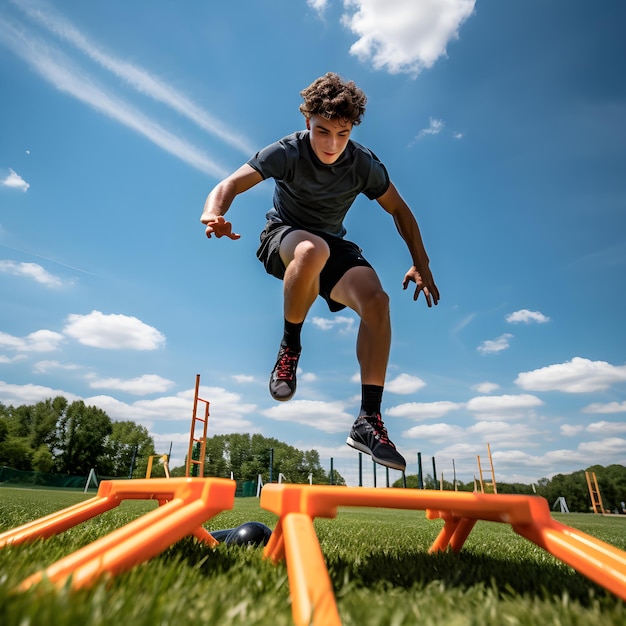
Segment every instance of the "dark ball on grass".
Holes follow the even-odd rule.
[[[257,522],[247,522],[232,530],[225,539],[224,542],[227,545],[242,545],[265,546],[269,541],[272,531],[264,524]]]

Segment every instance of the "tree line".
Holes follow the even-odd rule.
[[[94,406],[88,406],[82,401],[69,402],[66,398],[59,396],[30,405],[23,405],[16,408],[0,403],[0,464],[19,470],[86,476],[93,468],[100,476],[128,477],[134,459],[138,460],[135,466],[138,475],[145,474],[148,456],[155,454],[154,443],[146,428],[131,421],[112,421],[106,412]]]
[[[93,468],[98,476],[126,478],[131,477],[145,477],[149,457],[155,454],[154,442],[146,428],[131,421],[112,421],[105,411],[80,401],[71,402],[59,395],[34,404],[15,407],[0,403],[0,465],[20,470],[81,476],[87,476]],[[328,484],[331,478],[321,466],[318,452],[314,450],[302,451],[277,440],[256,434],[228,434],[207,438],[204,476],[224,477],[244,481],[257,481],[259,474],[264,482],[277,481],[281,472],[288,482]],[[171,476],[184,476],[186,467],[171,468]],[[152,476],[164,476],[164,468],[154,463]],[[346,484],[342,476],[333,470],[333,484]]]
[[[59,395],[34,404],[16,407],[0,404],[0,464],[14,469],[81,476],[87,476],[92,468],[100,476],[125,478],[131,476],[144,477],[149,456],[155,454],[154,442],[146,428],[131,421],[112,421],[105,411],[80,401],[71,402]],[[241,481],[256,481],[260,474],[264,483],[278,480],[281,473],[287,482],[344,485],[345,479],[334,469],[332,478],[321,466],[317,450],[302,451],[282,442],[256,434],[225,434],[207,438],[204,476],[232,478]],[[545,497],[552,507],[559,497],[564,497],[571,512],[587,512],[591,510],[591,500],[584,471],[595,472],[604,510],[621,512],[626,501],[626,466],[614,464],[607,467],[597,465],[568,474],[558,474],[550,478],[541,478],[535,485],[497,482],[498,493],[511,494],[539,495]],[[474,491],[474,482],[452,484],[444,480],[443,488],[449,490]],[[439,489],[441,484],[428,474],[423,479],[424,489]],[[406,475],[406,487],[419,487],[417,475]],[[173,476],[185,476],[184,466],[170,469]],[[163,467],[155,463],[153,475],[164,475]],[[398,480],[392,486],[403,487],[403,480]]]
[[[222,477],[245,481],[257,481],[259,474],[264,482],[277,482],[281,473],[285,478],[285,482],[298,483],[330,484],[330,475],[321,467],[319,453],[315,450],[302,451],[276,439],[263,437],[259,434],[224,434],[206,438],[206,455],[204,465],[204,476]],[[345,485],[345,480],[337,471],[333,469],[333,484]],[[171,473],[176,476],[178,470]]]

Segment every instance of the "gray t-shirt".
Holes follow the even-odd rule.
[[[343,223],[344,217],[359,193],[363,193],[371,200],[378,198],[386,192],[390,183],[386,169],[373,152],[349,139],[346,149],[336,162],[330,165],[323,164],[314,153],[309,141],[309,130],[294,133],[264,148],[248,161],[249,165],[259,172],[264,179],[271,178],[275,179],[274,207],[267,215],[269,220],[281,221],[288,225],[341,237],[347,233]]]

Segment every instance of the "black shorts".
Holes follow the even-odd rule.
[[[330,310],[334,312],[342,310],[346,306],[331,299],[330,294],[333,288],[346,272],[353,267],[359,266],[372,267],[370,263],[362,256],[362,250],[354,243],[338,237],[314,231],[314,234],[325,240],[330,250],[330,256],[320,275],[320,294],[326,301]],[[279,252],[281,242],[284,236],[298,228],[286,225],[281,222],[268,221],[260,236],[260,245],[257,251],[257,257],[263,264],[268,273],[282,280],[286,269]]]

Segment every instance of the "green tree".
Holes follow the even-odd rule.
[[[328,484],[329,480],[326,473],[320,465],[318,452],[314,450],[302,451],[272,438],[266,438],[259,434],[237,434],[216,435],[207,439],[206,446],[206,456],[204,462],[204,476],[224,477],[228,478],[232,475],[236,480],[247,481],[256,481],[260,474],[264,483],[270,482],[270,456],[272,460],[272,479],[275,483],[282,472],[288,482],[307,483],[310,475],[315,484]],[[335,484],[345,484],[345,480],[335,471]],[[174,468],[171,474],[180,474],[180,469]]]
[[[95,406],[87,407],[83,401],[74,401],[67,409],[60,419],[57,426],[57,432],[59,453],[57,457],[57,469],[60,473],[76,475],[87,475],[92,468],[98,471],[105,452],[105,443],[112,430],[111,420],[105,412]]]
[[[2,415],[0,415],[0,444],[5,441],[8,436],[9,432],[7,421],[7,419]]]
[[[534,494],[533,490],[531,486],[520,483],[503,483],[497,482],[497,492],[500,494],[509,494],[528,495],[532,495]]]
[[[67,408],[69,402],[64,397],[58,396],[58,397],[39,402],[34,406],[30,412],[29,436],[32,448],[37,449],[42,445],[46,445],[52,450],[56,447],[57,439],[57,423]]]
[[[569,510],[573,512],[589,512],[591,504],[584,471],[580,470],[568,475],[558,474],[545,482],[540,480],[537,493],[545,498],[552,507],[559,497],[564,497],[567,503]]]
[[[19,470],[30,470],[31,466],[32,450],[27,439],[23,437],[7,436],[5,440],[0,443],[0,465],[4,465]]]
[[[51,457],[56,446],[56,427],[57,421],[67,406],[67,400],[61,397],[40,402],[34,405],[22,405],[16,408],[2,406],[0,410],[0,431],[4,432],[6,437],[10,437],[14,442],[11,446],[13,461],[12,467],[26,469],[38,469],[42,464],[48,468],[49,464],[47,460]],[[14,458],[21,450],[25,452],[24,443],[30,449],[19,460]],[[39,449],[43,446],[47,448],[48,452]],[[22,443],[15,445],[15,440]],[[31,462],[37,464],[31,466]]]
[[[7,420],[8,432],[10,436],[21,438],[28,438],[30,434],[30,427],[32,420],[32,414],[33,406],[22,405],[16,408],[9,407]]]
[[[153,438],[149,434],[147,428],[132,421],[114,421],[111,426],[111,432],[106,437],[99,469],[101,475],[116,477],[129,477],[130,468],[134,458],[133,477],[144,477],[145,475],[149,456],[154,455],[155,451]]]
[[[33,452],[31,465],[33,470],[41,472],[50,473],[54,470],[54,458],[50,449],[47,445],[42,444],[38,449]]]
[[[225,452],[226,442],[226,435],[217,435],[206,440],[206,454],[204,462],[204,476],[211,476],[223,478],[229,477],[228,464],[227,457]]]

